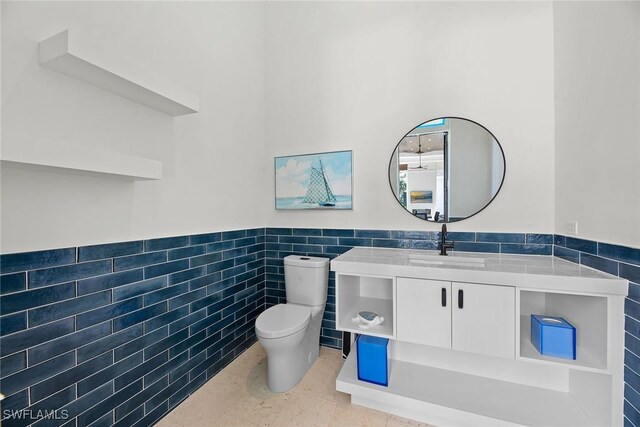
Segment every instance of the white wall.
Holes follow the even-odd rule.
[[[448,115],[467,117],[482,124],[494,133],[504,148],[507,164],[505,184],[494,202],[478,216],[451,226],[453,230],[553,232],[554,177],[553,20],[551,3],[529,2],[433,2],[275,3],[267,5],[267,108],[266,129],[267,157],[323,151],[354,149],[354,211],[266,211],[266,224],[273,226],[356,227],[360,228],[437,229],[439,225],[412,218],[394,200],[388,181],[388,162],[395,145],[412,128],[425,120]],[[273,188],[264,192],[264,206],[273,206]],[[271,163],[264,163],[266,179],[271,180],[273,172]]]
[[[639,149],[640,104],[638,3],[596,4],[517,2],[227,3],[167,2],[2,2],[2,140],[15,133],[116,151],[164,161],[165,177],[162,181],[136,182],[50,170],[37,170],[1,165],[1,252],[9,252],[257,226],[291,226],[430,229],[439,227],[411,217],[394,200],[388,184],[388,161],[394,146],[409,129],[429,118],[454,115],[475,119],[493,132],[504,148],[507,165],[505,184],[495,201],[483,213],[451,227],[455,230],[562,232],[565,220],[577,220],[582,237],[638,246],[640,241]],[[201,113],[173,118],[37,65],[37,41],[68,28],[83,44],[175,83],[201,96]],[[354,150],[354,211],[273,211],[273,156],[345,149]],[[592,209],[594,193],[606,211]]]
[[[2,1],[2,135],[4,143],[9,143],[12,134],[91,146],[164,161],[164,180],[137,182],[51,170],[38,170],[2,165],[2,229],[1,252],[8,252],[260,226],[264,223],[259,202],[265,166],[273,162],[265,159],[263,142],[265,101],[264,76],[264,3],[179,2],[8,2]],[[40,66],[37,62],[37,42],[68,28],[72,37],[103,56],[106,64],[112,58],[128,63],[135,71],[147,70],[151,77],[166,80],[200,96],[201,111],[196,114],[174,118]]]
[[[554,6],[554,31],[556,111],[555,115],[556,195],[556,233],[565,234],[566,221],[578,221],[578,237],[640,247],[640,2],[557,2]]]

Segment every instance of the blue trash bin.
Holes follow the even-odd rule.
[[[388,360],[388,349],[389,339],[369,336],[365,335],[359,335],[357,342],[357,361],[358,379],[364,381],[383,386],[388,386],[389,361]]]

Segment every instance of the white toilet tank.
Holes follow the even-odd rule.
[[[329,266],[329,259],[325,258],[294,255],[288,255],[284,259],[286,298],[288,303],[315,306],[320,306],[325,304],[327,295]]]

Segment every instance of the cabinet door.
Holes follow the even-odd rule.
[[[403,278],[398,278],[396,295],[397,307],[397,340],[439,347],[451,348],[451,282]]]
[[[452,314],[452,349],[508,358],[515,358],[515,288],[506,286],[496,286],[475,284],[453,283],[452,284],[453,297]]]

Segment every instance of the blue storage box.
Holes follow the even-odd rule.
[[[389,339],[382,338],[363,335],[359,335],[357,342],[357,361],[358,379],[364,381],[384,386],[388,386],[388,374],[389,370],[388,353],[388,347]]]
[[[536,315],[531,315],[531,341],[536,348],[542,355],[576,360],[576,328],[564,319],[560,317]]]

